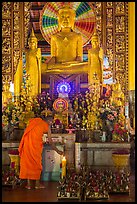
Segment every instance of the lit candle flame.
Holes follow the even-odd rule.
[[[62,163],[62,180],[65,176],[66,178],[66,160],[65,156],[63,156]]]

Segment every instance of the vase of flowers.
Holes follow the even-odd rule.
[[[112,138],[113,124],[113,122],[109,120],[106,120],[105,122],[106,136],[106,140],[109,142],[111,142]]]
[[[10,160],[11,158],[11,162],[10,165],[12,169],[13,167],[18,175],[19,173],[19,166],[20,160],[19,153],[17,149],[11,149],[13,150],[9,150],[8,154],[9,153]]]
[[[112,134],[114,127],[114,125],[118,119],[119,111],[119,109],[118,108],[111,105],[110,105],[108,101],[104,101],[101,103],[102,105],[100,108],[100,114],[99,118],[100,117],[102,121],[102,131],[105,132],[106,132],[106,140],[107,142],[111,142],[112,138]]]
[[[112,134],[112,141],[115,142],[128,142],[129,138],[129,134],[127,129],[120,123],[116,123],[114,126],[114,128]]]

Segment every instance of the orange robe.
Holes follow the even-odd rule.
[[[24,179],[40,180],[40,177],[42,169],[42,157],[43,143],[42,139],[43,133],[49,132],[48,131],[49,127],[47,123],[43,120],[40,118],[34,118],[30,120],[28,125],[24,133],[20,142],[19,149],[18,147],[20,159],[20,171],[19,178]]]

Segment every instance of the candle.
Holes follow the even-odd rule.
[[[66,159],[67,158],[63,157],[62,162],[62,180],[66,175]]]

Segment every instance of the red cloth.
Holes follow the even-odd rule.
[[[34,118],[30,120],[28,125],[23,135],[18,149],[20,158],[20,171],[19,178],[24,179],[31,179],[36,180],[40,179],[40,177],[42,169],[42,154],[43,144],[42,139],[43,133],[47,133],[48,131],[49,126],[48,125],[45,121],[40,118]]]

